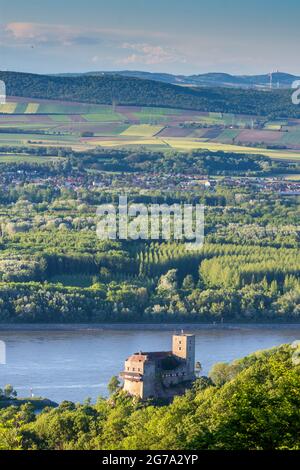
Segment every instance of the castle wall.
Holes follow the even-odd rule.
[[[179,384],[184,382],[189,381],[194,379],[194,375],[190,373],[186,366],[186,363],[184,363],[179,367],[174,370],[175,371],[170,371],[162,372],[162,379],[164,386],[168,387],[170,386]]]
[[[136,361],[126,361],[125,366],[125,372],[132,372],[142,374],[142,377],[140,381],[132,379],[125,379],[123,389],[127,392],[132,395],[138,396],[143,399],[155,397],[155,387],[156,383],[155,368],[155,364],[150,361],[145,361],[144,363],[140,363]]]
[[[156,371],[155,364],[151,362],[145,362],[144,366],[143,385],[143,396],[142,398],[146,399],[151,397],[155,397],[156,373]]]
[[[129,393],[129,394],[143,398],[143,382],[141,382],[125,379],[124,382],[123,390]]]

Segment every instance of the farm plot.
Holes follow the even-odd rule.
[[[10,133],[0,132],[0,145],[21,145],[34,144],[46,145],[50,144],[54,145],[70,145],[70,143],[75,143],[79,140],[77,137],[72,135],[68,135],[46,134],[19,132],[21,133]]]
[[[59,123],[63,123],[70,122],[71,120],[70,115],[64,114],[60,115],[51,115],[51,119],[55,122]]]
[[[142,108],[139,110],[135,110],[132,108],[132,116],[142,124],[148,124],[153,125],[161,123],[165,123],[166,121],[170,120],[172,116],[178,116],[180,113],[180,111],[175,109],[161,108],[154,108],[148,107],[150,108]]]
[[[276,144],[280,144],[282,140],[282,133],[278,131],[252,129],[254,130],[244,130],[239,133],[235,140],[242,143],[253,143],[253,144],[257,143]]]
[[[216,128],[218,129],[211,128],[213,129],[208,129],[203,133],[201,137],[205,139],[212,140],[216,138],[220,135],[220,129]]]
[[[237,129],[224,129],[214,140],[225,144],[230,144],[234,143],[234,141],[239,135],[241,131]]]
[[[282,127],[287,125],[287,122],[285,121],[269,121],[265,124],[264,128],[267,130],[281,131]]]
[[[97,113],[83,114],[82,116],[86,121],[93,122],[104,122],[117,121],[121,121],[124,119],[122,115],[113,111],[112,109],[107,109]]]
[[[121,133],[121,135],[126,136],[148,137],[152,137],[159,133],[163,128],[162,126],[158,126],[143,124],[139,125],[135,125],[129,126],[126,130]]]
[[[40,164],[49,162],[53,161],[64,160],[60,157],[36,156],[35,156],[20,154],[21,155],[17,154],[10,155],[0,154],[0,163],[18,163],[22,162],[27,163],[40,163]]]
[[[186,137],[190,135],[191,135],[192,129],[190,128],[181,127],[177,126],[170,126],[162,129],[161,132],[159,132],[158,136],[161,137]]]
[[[138,146],[139,148],[143,147],[152,148],[168,148],[169,146],[163,139],[145,138],[136,139],[128,137],[126,138],[117,138],[113,139],[109,138],[95,139],[86,139],[85,143],[90,145],[90,144],[98,146],[107,147],[112,147],[127,148],[134,147]]]
[[[272,150],[260,148],[255,148],[247,146],[232,145],[228,144],[224,144],[213,142],[202,142],[193,140],[185,139],[169,139],[164,139],[164,142],[173,148],[186,151],[200,149],[204,149],[212,151],[219,151],[233,153],[253,154],[270,156],[270,158],[286,160],[293,161],[300,161],[300,152],[295,152],[284,150]]]
[[[295,146],[300,146],[300,129],[296,130],[294,130],[287,132],[282,133],[282,136],[281,141],[283,144]]]
[[[29,103],[26,107],[26,108],[24,112],[26,114],[33,114],[37,113],[39,108],[39,104],[37,103]]]
[[[13,114],[15,111],[17,107],[17,103],[10,102],[6,102],[8,103],[0,104],[0,113],[7,114]]]
[[[61,131],[68,131],[68,130],[73,132],[82,134],[86,132],[92,133],[91,137],[110,136],[117,136],[119,135],[128,128],[128,125],[117,123],[119,122],[111,123],[100,123],[78,122],[75,123],[73,122],[67,126],[60,126],[59,129]]]
[[[191,139],[204,139],[204,136],[211,130],[213,131],[217,129],[210,128],[212,129],[202,128],[197,128],[193,130],[192,130],[189,136],[187,136]],[[219,128],[218,131],[219,134],[221,132]]]

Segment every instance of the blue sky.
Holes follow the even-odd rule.
[[[240,0],[88,0],[83,1],[73,0],[0,0],[0,69],[44,73],[89,71],[94,70],[119,70],[123,69],[157,71],[188,74],[221,71],[238,74],[265,73],[275,70],[286,71],[300,75],[300,68],[297,47],[300,42],[300,0],[254,0],[247,2]]]

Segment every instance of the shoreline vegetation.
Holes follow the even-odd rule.
[[[256,352],[230,363],[216,363],[207,376],[199,376],[183,396],[178,396],[170,403],[156,402],[152,400],[142,401],[137,397],[132,397],[123,392],[117,379],[113,378],[108,385],[110,395],[108,399],[100,397],[95,405],[87,401],[83,404],[64,401],[54,408],[47,407],[40,413],[36,414],[33,405],[27,402],[19,407],[11,406],[0,410],[0,449],[21,450],[105,450],[113,449],[124,450],[152,449],[211,450],[299,450],[299,419],[300,399],[299,392],[300,342],[295,342],[270,349]]]
[[[23,406],[24,405],[31,405],[35,412],[39,411],[38,412],[44,409],[49,407],[53,408],[58,406],[58,403],[55,402],[49,399],[40,397],[33,397],[29,398],[23,397],[18,398],[4,399],[0,398],[0,410],[3,409],[10,407],[15,407],[19,408]]]
[[[88,331],[95,330],[145,330],[149,331],[154,330],[163,330],[167,331],[172,330],[182,330],[187,331],[191,330],[212,329],[244,329],[248,328],[252,329],[259,328],[270,328],[274,329],[281,328],[291,328],[300,329],[300,322],[269,322],[225,322],[221,323],[197,322],[182,322],[144,323],[140,322],[128,323],[121,322],[109,323],[6,323],[0,324],[0,331],[14,331],[77,331],[84,330]]]

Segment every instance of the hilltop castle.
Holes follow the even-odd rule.
[[[125,366],[124,371],[119,374],[124,380],[124,385],[123,390],[134,396],[137,396],[143,399],[166,397],[179,393],[184,389],[184,384],[195,380],[195,336],[191,334],[172,335],[172,351],[154,352],[138,352],[129,357],[125,362]]]

